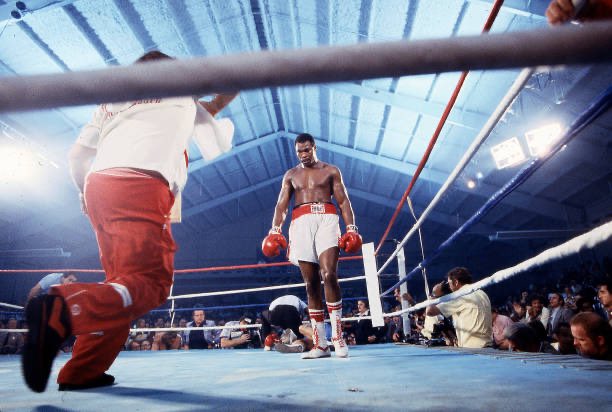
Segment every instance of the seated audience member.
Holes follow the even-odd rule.
[[[225,326],[233,326],[236,328],[227,328],[222,330],[220,337],[220,344],[221,348],[251,349],[262,348],[263,344],[259,330],[252,328],[243,328],[243,326],[252,324],[252,320],[248,317],[243,316],[239,321],[231,321],[226,323]]]
[[[477,290],[469,294],[453,300],[434,305],[429,306],[426,311],[427,316],[436,316],[441,314],[448,318],[452,316],[457,336],[458,347],[481,348],[491,345],[492,335],[492,329],[491,306],[490,301],[486,293],[481,290]],[[472,283],[472,277],[468,269],[461,267],[456,267],[448,272],[447,279],[449,285],[452,292],[458,291]]]
[[[389,320],[388,325],[386,336],[386,342],[400,342],[404,341],[405,337],[403,330],[403,321],[401,316],[394,316],[391,318],[385,318],[385,321]]]
[[[557,324],[555,331],[553,333],[553,337],[556,342],[551,345],[556,349],[561,355],[576,354],[576,350],[573,343],[573,337],[571,331],[570,324],[562,322]]]
[[[180,334],[175,331],[163,331],[161,332],[155,332],[151,346],[151,351],[166,350],[173,350],[180,349],[182,345],[182,338]],[[156,327],[163,327],[170,328],[171,326],[170,322],[164,323],[162,319],[163,325],[157,326],[160,323],[158,318],[158,321],[156,322]]]
[[[570,287],[568,286],[569,287],[565,287],[562,296],[564,300],[565,304],[566,307],[573,310],[577,311],[577,307],[576,303],[577,299],[573,293]]]
[[[552,292],[554,293],[549,294],[549,307],[550,315],[547,326],[546,331],[548,336],[552,337],[554,331],[559,323],[568,323],[574,315],[574,312],[570,309],[566,308],[564,304],[564,300],[561,294],[557,292]]]
[[[401,301],[406,301],[408,304],[408,306],[412,306],[416,303],[414,299],[408,291],[406,293],[402,294],[400,288],[395,288],[394,291],[394,296],[397,302],[401,304],[403,302]]]
[[[127,345],[130,350],[140,350],[140,346],[143,341],[149,340],[151,336],[151,332],[148,331],[144,332],[140,331],[138,332],[134,332],[130,333]],[[143,318],[139,318],[134,326],[134,329],[144,329],[147,327],[146,320]],[[138,349],[134,349],[131,345],[134,342],[138,344]]]
[[[510,316],[510,317],[513,322],[517,322],[522,321],[525,317],[527,312],[525,304],[523,304],[519,301],[514,301],[512,304],[512,312]]]
[[[187,350],[192,349],[212,349],[214,346],[214,338],[211,330],[195,329],[184,331],[182,338],[183,344],[183,349]],[[206,320],[204,310],[200,309],[197,309],[192,312],[192,322],[187,323],[186,327],[192,327],[197,328],[215,326],[215,322],[211,320]]]
[[[606,312],[607,318],[611,326],[612,324],[612,281],[610,280],[598,283],[598,297],[599,301],[604,308]]]
[[[0,334],[0,354],[17,354],[21,353],[24,343],[24,334],[20,332],[12,332],[2,331]],[[17,319],[11,318],[7,321],[6,329],[18,329]]]
[[[142,342],[141,341],[140,350],[145,351],[149,351],[152,349],[152,345],[150,341],[146,340]]]
[[[536,320],[531,320],[527,325],[533,329],[536,334],[537,338],[539,342],[539,347],[537,352],[543,353],[558,354],[557,350],[550,344],[548,334],[547,336],[546,330],[540,321]]]
[[[359,319],[354,325],[354,331],[357,345],[360,345],[378,343],[382,338],[382,328],[373,328],[371,319]],[[368,302],[365,300],[358,300],[358,312],[357,316],[361,318],[362,317],[370,316],[370,312]]]
[[[141,349],[141,342],[136,341],[132,341],[129,343],[128,350],[133,351],[140,351]]]
[[[590,313],[586,312],[575,315],[570,322],[571,330],[574,340],[574,345],[581,356],[594,359],[605,360],[612,360],[612,351],[611,347],[612,337],[612,328],[608,322],[600,316],[595,313]]]
[[[527,291],[523,291],[522,290],[521,295],[519,302],[521,305],[525,306],[528,304],[529,292]]]
[[[500,314],[497,308],[492,308],[492,323],[493,341],[494,347],[501,349],[508,349],[506,340],[504,336],[504,332],[507,327],[514,323],[510,317]]]
[[[506,345],[510,351],[527,352],[538,352],[540,347],[540,342],[534,329],[522,322],[518,322],[510,325],[505,329],[504,334],[506,341]]]
[[[530,306],[527,307],[527,312],[524,321],[526,324],[533,320],[539,320],[546,329],[550,316],[550,312],[544,305],[544,300],[541,296],[537,295],[533,295],[529,300]]]
[[[592,300],[586,297],[581,297],[576,301],[577,313],[584,312],[594,312],[594,304]]]

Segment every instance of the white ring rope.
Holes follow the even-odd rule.
[[[212,296],[225,295],[237,293],[246,293],[262,291],[271,290],[302,287],[306,285],[304,282],[299,284],[280,285],[265,287],[253,288],[236,290],[232,290],[200,293],[183,295],[173,296],[168,297],[168,300],[181,299]],[[353,277],[340,279],[337,281],[340,283],[363,279],[365,279],[365,276],[357,276]]]
[[[575,254],[586,248],[590,249],[599,244],[608,241],[612,236],[612,221],[600,226],[582,235],[576,237],[562,244],[544,251],[537,255],[514,266],[498,271],[493,274],[474,283],[465,286],[459,291],[434,299],[427,300],[417,304],[409,308],[383,315],[389,317],[395,316],[425,308],[428,306],[456,299],[488,286],[492,284],[496,284],[528,270],[534,267]]]
[[[0,302],[0,306],[3,306],[11,308],[23,310],[25,308],[22,306],[14,305],[6,303],[4,303]]]
[[[449,176],[443,185],[428,205],[419,218],[396,248],[396,249],[379,269],[377,273],[379,276],[396,256],[400,249],[402,249],[410,238],[422,225],[425,220],[447,191],[467,165],[493,130],[506,111],[510,106],[529,79],[535,70],[527,67],[527,69],[523,69],[504,97],[489,118],[478,135],[466,151],[463,157]]]
[[[4,77],[0,79],[0,111],[13,111],[99,103],[174,96],[206,95],[214,93],[282,86],[298,85],[412,75],[487,69],[504,69],[550,65],[599,63],[612,61],[612,26],[609,21],[587,23],[579,27],[571,25],[528,31],[422,40],[371,43],[290,50],[253,52],[232,55],[157,62],[98,70],[17,77]]]

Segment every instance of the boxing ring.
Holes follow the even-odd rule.
[[[611,369],[609,362],[588,360],[557,355],[554,361],[548,355],[500,352],[473,354],[469,351],[383,344],[351,348],[350,358],[304,361],[297,356],[252,350],[163,351],[155,352],[122,352],[109,371],[117,377],[117,386],[74,392],[60,392],[50,389],[40,394],[31,393],[21,381],[18,356],[0,356],[0,402],[2,411],[92,411],[109,410],[186,411],[220,410],[229,411],[277,410],[313,411],[436,410],[571,410],[605,411],[612,406],[609,379]],[[63,353],[55,360],[51,380],[69,357]]]
[[[45,410],[210,410],[421,410],[608,410],[612,408],[611,363],[570,356],[502,352],[488,349],[474,350],[387,344],[351,347],[349,359],[334,358],[306,361],[295,355],[253,350],[122,352],[109,371],[118,378],[115,386],[76,392],[56,392],[52,385],[42,394],[32,394],[22,382],[19,356],[0,356],[0,411]],[[612,61],[612,26],[608,23],[594,23],[580,29],[565,27],[552,30],[412,42],[399,42],[280,52],[270,52],[154,63],[145,68],[137,66],[49,76],[31,76],[27,82],[13,82],[0,79],[0,110],[7,111],[111,101],[278,86],[472,69],[514,68],[550,64],[600,63]],[[384,314],[380,299],[428,265],[439,254],[518,186],[612,104],[612,90],[608,88],[574,120],[553,150],[526,165],[445,242],[407,273],[402,251],[407,241],[414,235],[517,96],[535,70],[524,69],[485,126],[434,198],[388,259],[378,268],[374,244],[363,245],[364,275],[341,278],[340,283],[366,280],[373,324],[380,325],[386,317],[401,315],[460,296],[457,292],[435,300],[428,300],[395,312]],[[504,281],[535,267],[611,241],[612,223],[607,222],[577,237],[482,279],[461,295]],[[170,296],[170,314],[174,316],[176,300],[232,294],[244,294],[305,287],[303,283]],[[379,278],[396,257],[400,274],[394,287],[381,292]],[[284,265],[281,264],[176,270],[178,283],[182,273]],[[49,382],[53,382],[69,355],[60,354],[54,364]],[[184,330],[188,328],[134,329],[133,331]],[[18,304],[0,303],[12,309],[22,309]],[[11,273],[42,271],[1,269]],[[226,75],[220,79],[213,75],[220,72]],[[355,65],[355,61],[365,61],[369,64]],[[552,47],[560,42],[565,48]]]

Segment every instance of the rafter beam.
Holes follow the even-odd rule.
[[[190,162],[188,169],[189,173],[193,172],[202,168],[235,156],[241,153],[264,145],[282,137],[286,133],[282,132],[276,132],[265,136],[254,139],[246,143],[233,147],[230,151],[223,154],[212,160],[208,161],[203,158],[192,162]]]
[[[350,197],[354,197],[362,199],[368,202],[376,204],[393,210],[396,208],[397,204],[392,200],[383,196],[373,194],[356,188],[351,187],[347,189]],[[427,218],[436,223],[453,228],[458,228],[458,226],[464,223],[467,218],[452,215],[436,211],[432,211]],[[481,222],[476,227],[483,232],[490,232],[492,233],[500,229]]]
[[[185,210],[182,213],[183,217],[187,218],[217,207],[218,207],[235,199],[240,198],[248,194],[274,184],[279,184],[282,180],[283,176],[281,175],[261,182],[247,188],[242,189],[217,198],[211,201],[197,205]]]
[[[445,104],[428,101],[410,96],[393,93],[386,90],[361,85],[353,83],[336,83],[332,84],[323,84],[322,87],[327,87],[335,91],[343,92],[352,95],[410,111],[434,118],[439,119],[445,109]],[[446,123],[472,130],[479,130],[488,118],[488,114],[467,110],[455,109],[451,113]]]

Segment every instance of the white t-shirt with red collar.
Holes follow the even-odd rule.
[[[171,190],[175,193],[181,191],[187,181],[187,170],[184,153],[193,135],[204,158],[209,160],[230,149],[233,132],[233,126],[228,119],[216,120],[191,96],[171,98],[139,100],[135,101],[100,105],[95,112],[92,121],[83,128],[76,142],[83,146],[96,149],[97,154],[89,172],[94,172],[111,168],[126,167],[157,171],[168,181]]]

